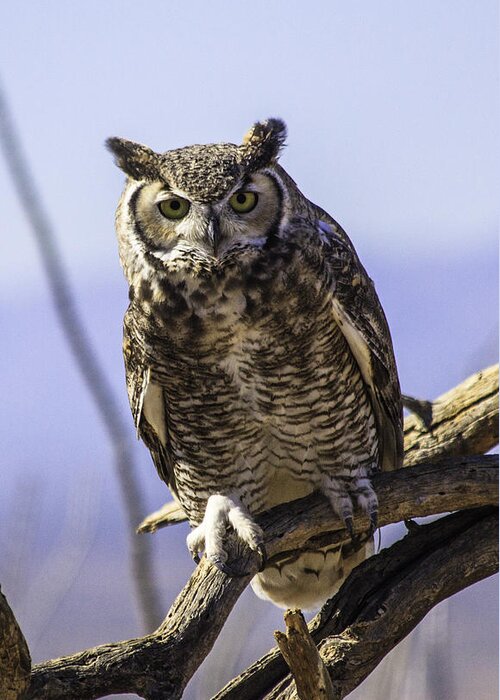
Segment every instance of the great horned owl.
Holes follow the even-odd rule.
[[[317,490],[327,497],[335,513],[352,529],[353,502],[361,506],[376,524],[377,499],[368,477],[375,471],[398,468],[402,460],[402,410],[400,390],[388,325],[373,286],[344,230],[323,210],[309,201],[277,161],[286,136],[286,125],[277,118],[254,124],[239,146],[229,143],[191,146],[159,154],[145,146],[115,137],[106,142],[128,179],[117,209],[116,223],[121,263],[130,287],[130,305],[124,318],[124,353],[129,400],[139,435],[148,446],[157,470],[188,517],[192,530],[186,541],[195,559],[203,551],[216,566],[229,573],[224,545],[228,526],[249,546],[262,552],[263,535],[253,515]],[[314,548],[268,566],[252,580],[255,592],[279,605],[313,608],[333,594],[349,571],[366,556],[373,540],[369,537],[356,546],[348,537],[344,546]]]

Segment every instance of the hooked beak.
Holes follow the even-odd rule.
[[[210,247],[215,257],[217,254],[219,245],[221,237],[221,233],[218,220],[215,216],[210,217],[206,231],[206,236]]]

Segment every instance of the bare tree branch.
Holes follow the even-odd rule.
[[[187,517],[179,504],[174,501],[169,501],[160,508],[147,516],[140,524],[137,528],[137,533],[154,533],[157,529],[187,521]]]
[[[411,415],[405,419],[404,429],[405,467],[423,461],[432,462],[445,456],[462,456],[487,452],[498,444],[498,397],[499,385],[498,376],[499,368],[497,364],[473,375],[456,387],[436,399],[432,405],[432,420],[429,430],[418,416]]]
[[[364,573],[370,586],[363,598],[360,597],[360,572],[345,590],[337,604],[341,609],[348,598],[351,606],[343,609],[342,640],[335,639],[339,626],[332,606],[331,631],[323,630],[322,634],[329,635],[319,650],[332,675],[337,698],[342,698],[363,681],[382,659],[422,620],[432,607],[452,595],[498,571],[498,511],[488,508],[481,512],[467,511],[449,516],[425,527],[424,531],[410,534],[403,545],[402,541]],[[355,589],[358,593],[357,611],[352,596]],[[350,642],[348,652],[342,647],[345,642]]]
[[[240,566],[245,574],[239,578],[230,578],[221,573],[204,559],[178,597],[161,627],[151,635],[119,643],[103,645],[72,656],[34,666],[29,697],[48,700],[97,698],[112,692],[134,692],[146,698],[179,698],[186,684],[211,648],[235,602],[258,569],[258,563],[251,553],[237,546],[237,554],[232,556],[231,566]],[[420,465],[375,477],[374,486],[379,494],[381,505],[379,515],[381,525],[409,518],[497,503],[498,456],[490,455]],[[333,514],[326,500],[316,494],[284,506],[279,506],[258,518],[266,534],[266,546],[270,557],[287,550],[301,548],[306,540],[345,541],[347,534],[341,523]],[[367,528],[368,522],[364,516],[355,519],[355,530],[360,531]]]
[[[335,700],[331,678],[312,638],[304,618],[300,610],[288,610],[284,616],[286,627],[286,634],[275,632],[275,637],[280,651],[291,671],[294,678],[297,696],[301,700]]]
[[[231,609],[259,566],[257,559],[249,550],[242,551],[236,543],[234,551],[236,560],[250,573],[239,578],[229,578],[203,559],[174,603],[163,623],[153,634],[119,643],[102,645],[71,656],[40,664],[33,669],[29,698],[40,700],[87,700],[115,693],[134,692],[149,700],[181,698],[184,687],[213,645]]]
[[[23,696],[27,689],[30,682],[31,660],[27,644],[13,613],[4,596],[0,591],[0,699],[5,700],[17,700]]]
[[[462,589],[496,572],[498,568],[498,544],[497,540],[498,514],[495,508],[483,508],[456,513],[419,528],[375,557],[370,558],[355,569],[336,596],[332,598],[310,624],[312,637],[319,646],[320,654],[331,675],[335,700],[340,700],[361,683],[378,664],[423,618],[433,606]],[[264,697],[268,700],[281,700],[297,698],[290,675],[279,681],[288,670],[275,649],[256,665],[226,687],[212,700],[254,700]]]
[[[10,174],[24,212],[28,219],[39,250],[59,322],[76,364],[100,415],[114,451],[116,473],[128,522],[129,542],[132,560],[132,572],[145,629],[153,629],[161,617],[162,607],[154,582],[151,547],[149,542],[141,541],[134,537],[135,527],[145,510],[142,492],[136,474],[129,429],[122,419],[120,410],[112,389],[98,359],[83,321],[79,313],[67,271],[64,265],[53,228],[44,207],[26,158],[5,96],[0,85],[0,142]]]

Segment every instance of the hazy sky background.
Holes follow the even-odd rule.
[[[121,320],[128,299],[116,252],[113,217],[123,178],[102,145],[106,137],[117,134],[163,150],[193,143],[238,141],[255,120],[278,115],[288,123],[289,138],[282,162],[306,195],[329,211],[348,231],[378,289],[391,325],[404,392],[432,399],[473,372],[497,360],[498,83],[497,2],[377,0],[296,2],[255,0],[251,3],[146,1],[20,2],[2,8],[0,26],[0,75],[37,183],[55,227],[85,320],[129,422],[121,355]],[[108,443],[56,323],[33,238],[14,193],[5,164],[0,160],[2,254],[0,260],[2,343],[2,437],[4,462],[0,492],[0,581],[20,620],[36,660],[140,633],[127,568],[124,522]],[[496,584],[490,580],[453,599],[444,613],[429,616],[429,630],[441,614],[451,647],[456,698],[483,697],[477,687],[492,688],[496,677]],[[221,636],[234,647],[240,637],[247,652],[235,656],[235,670],[272,645],[271,629],[281,626],[280,613],[247,593]],[[167,607],[193,568],[183,543],[185,528],[155,535],[156,567]],[[136,448],[149,509],[157,508],[168,496],[143,447]],[[421,632],[420,646],[412,647],[412,666],[421,671],[427,637]],[[412,699],[431,697],[417,686],[405,690]],[[216,659],[206,672],[217,690]],[[393,698],[406,695],[393,687]]]

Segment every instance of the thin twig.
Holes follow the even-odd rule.
[[[153,629],[162,615],[162,607],[154,584],[153,569],[150,543],[135,537],[135,528],[145,510],[143,497],[136,474],[129,430],[122,419],[119,407],[108,379],[99,362],[77,307],[67,272],[62,259],[52,225],[44,207],[27,160],[22,150],[21,142],[3,90],[0,85],[0,142],[10,174],[24,212],[28,219],[39,250],[59,322],[79,370],[100,415],[113,448],[115,466],[127,518],[132,562],[132,571],[145,629]]]

